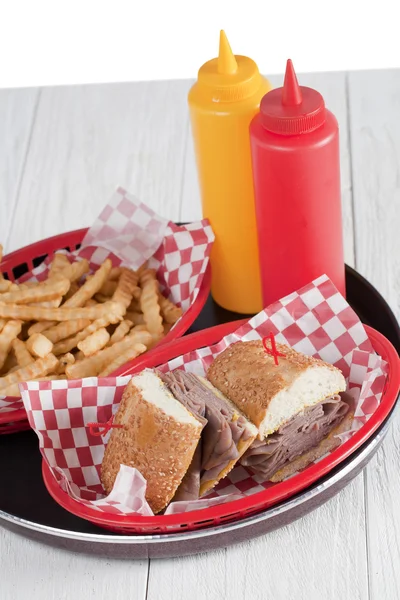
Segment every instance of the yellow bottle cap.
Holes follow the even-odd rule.
[[[207,91],[215,102],[230,102],[242,100],[252,95],[257,92],[262,84],[262,77],[255,62],[246,56],[234,55],[225,33],[222,29],[220,35],[219,56],[205,63],[200,69],[198,73],[198,83],[204,86],[203,91]]]

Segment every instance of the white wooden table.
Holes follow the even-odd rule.
[[[380,452],[363,473],[338,496],[303,519],[279,531],[238,546],[198,556],[172,560],[120,561],[77,555],[34,543],[0,528],[0,600],[80,600],[99,599],[197,600],[246,599],[397,600],[400,596],[400,421],[398,416]],[[191,81],[162,82],[0,91],[0,238],[7,252],[45,237],[90,224],[118,185],[122,185],[161,214],[176,220],[196,219],[201,213],[186,100]],[[341,133],[341,158],[346,260],[379,289],[400,319],[400,70],[352,73],[316,74],[299,77],[302,84],[318,88],[339,121]],[[281,86],[282,78],[272,77],[272,84]]]

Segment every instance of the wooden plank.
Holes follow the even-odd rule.
[[[147,573],[147,561],[121,561],[82,554],[77,554],[43,545],[13,534],[7,530],[0,529],[0,542],[1,600],[71,600],[100,600],[104,598],[116,600],[144,600],[146,595]]]
[[[332,500],[296,523],[254,540],[230,548],[196,556],[170,560],[151,560],[147,600],[163,600],[168,597],[177,600],[219,600],[223,598],[246,600],[285,599],[308,600],[312,599],[337,600],[363,600],[367,598],[367,582],[362,484],[360,477]]]
[[[5,247],[5,251],[8,251],[7,236],[20,184],[34,118],[35,108],[38,96],[38,91],[33,89],[0,90],[0,241]]]
[[[354,266],[354,242],[352,220],[352,205],[350,159],[348,136],[346,78],[344,73],[314,73],[312,74],[302,74],[298,77],[300,84],[315,88],[323,95],[327,106],[335,115],[338,119],[340,131],[340,148],[343,216],[345,259],[348,265]],[[192,220],[201,218],[201,207],[197,173],[194,156],[192,134],[190,128],[188,130],[187,151],[186,155],[181,213],[181,220]],[[274,87],[282,86],[282,77],[272,76],[268,78]]]
[[[353,173],[357,268],[382,294],[400,319],[400,124],[399,116],[400,104],[400,70],[350,73],[349,78],[352,159]],[[367,469],[366,482],[369,569],[371,596],[373,600],[398,598],[400,587],[400,508],[399,504],[400,490],[399,466],[400,460],[400,420],[398,414],[383,445]]]
[[[172,219],[179,218],[182,175],[187,125],[185,107],[188,83],[183,82],[160,82],[61,87],[43,89],[12,227],[8,243],[13,249],[51,235],[91,224],[118,185],[123,186],[161,214]]]

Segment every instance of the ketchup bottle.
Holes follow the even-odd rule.
[[[343,251],[338,123],[334,115],[326,109],[323,97],[316,90],[298,85],[292,62],[288,59],[283,87],[270,91],[261,100],[260,111],[253,119],[250,125],[250,134],[263,301],[264,307],[302,287],[325,273],[341,293],[345,296],[345,275]]]

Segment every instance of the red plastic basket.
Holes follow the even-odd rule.
[[[61,249],[72,251],[78,249],[87,231],[87,227],[48,238],[25,247],[4,256],[0,266],[1,272],[9,279],[14,281],[41,264],[49,254]],[[208,265],[199,291],[195,301],[185,313],[173,329],[151,350],[147,354],[153,353],[157,348],[182,336],[191,326],[201,311],[210,293],[211,281],[211,269]],[[0,414],[0,433],[8,433],[28,428],[22,422],[19,430],[18,422],[26,421],[26,414],[24,409]],[[134,368],[136,358],[122,367],[123,371]]]
[[[235,501],[200,510],[174,515],[144,517],[139,515],[129,516],[107,515],[79,503],[62,490],[53,476],[47,464],[43,460],[43,476],[46,487],[55,501],[68,511],[99,526],[122,534],[145,533],[159,534],[194,530],[236,520],[264,510],[294,495],[312,484],[325,475],[362,445],[377,429],[385,420],[394,406],[400,389],[400,361],[396,351],[390,342],[381,334],[372,328],[364,326],[375,350],[389,365],[389,373],[385,390],[378,408],[366,423],[347,441],[325,458],[289,479],[271,486],[265,490]],[[183,354],[205,346],[210,346],[238,328],[245,320],[207,329],[173,342],[169,346],[158,348],[154,353],[142,356],[132,368],[123,370],[124,374],[132,374],[148,367],[154,367]]]

